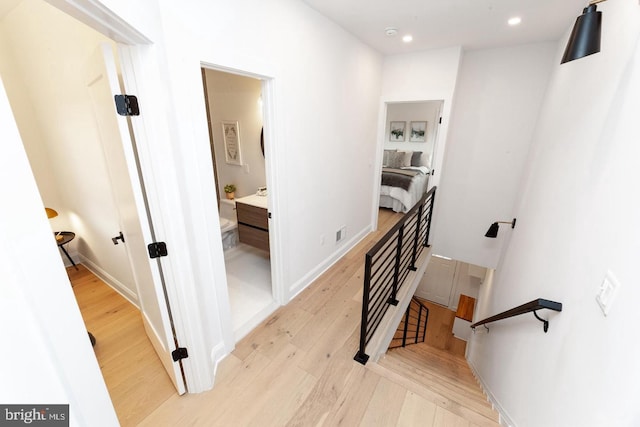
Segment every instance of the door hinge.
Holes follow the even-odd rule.
[[[164,242],[156,242],[148,245],[148,250],[150,258],[156,258],[166,256],[168,255],[166,243]]]
[[[139,108],[137,97],[133,95],[116,95],[114,96],[117,112],[120,116],[139,116],[140,113]]]
[[[272,213],[270,212],[268,212],[268,218],[271,219],[272,217]]]
[[[171,353],[173,361],[176,362],[183,359],[188,358],[188,355],[187,348],[179,347]]]
[[[440,117],[439,120],[439,124],[442,124],[442,117]]]

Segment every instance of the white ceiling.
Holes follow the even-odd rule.
[[[384,54],[394,54],[460,45],[467,49],[485,48],[554,40],[558,40],[568,31],[587,4],[589,0],[301,0],[329,18],[370,46]],[[511,28],[506,21],[513,16],[521,16],[522,24]],[[398,35],[392,38],[385,36],[385,27],[394,27],[398,29]],[[406,44],[400,39],[407,33],[413,35],[413,42]]]

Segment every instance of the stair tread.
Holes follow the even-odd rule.
[[[407,366],[414,373],[417,378],[427,381],[434,381],[449,389],[459,391],[467,397],[486,401],[486,397],[478,385],[470,370],[467,368],[466,370],[457,368],[452,372],[447,372],[450,367],[441,365],[429,366],[428,362],[423,361],[413,352],[391,352],[386,356],[390,360],[398,360]],[[405,349],[396,349],[400,351]]]
[[[483,408],[479,411],[466,405],[439,393],[427,385],[422,384],[394,371],[380,363],[385,359],[381,359],[378,363],[371,363],[367,364],[367,369],[373,370],[388,379],[402,385],[408,389],[446,409],[451,412],[468,420],[475,426],[480,427],[500,427],[499,421],[499,417],[496,411],[492,411],[488,412]]]
[[[455,386],[453,383],[441,380],[437,377],[429,376],[427,372],[423,371],[404,361],[395,357],[385,357],[378,362],[379,365],[406,378],[415,383],[428,388],[454,402],[492,420],[497,420],[497,415],[490,404],[482,394],[469,393],[467,389]]]

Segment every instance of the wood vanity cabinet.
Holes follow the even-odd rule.
[[[238,225],[239,241],[246,244],[250,245],[262,250],[269,251],[268,213],[267,209],[239,202],[236,202],[236,209]]]

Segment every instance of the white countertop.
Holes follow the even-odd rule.
[[[238,203],[242,203],[253,206],[261,208],[268,209],[268,200],[267,196],[260,196],[253,194],[255,195],[251,195],[234,199]]]

